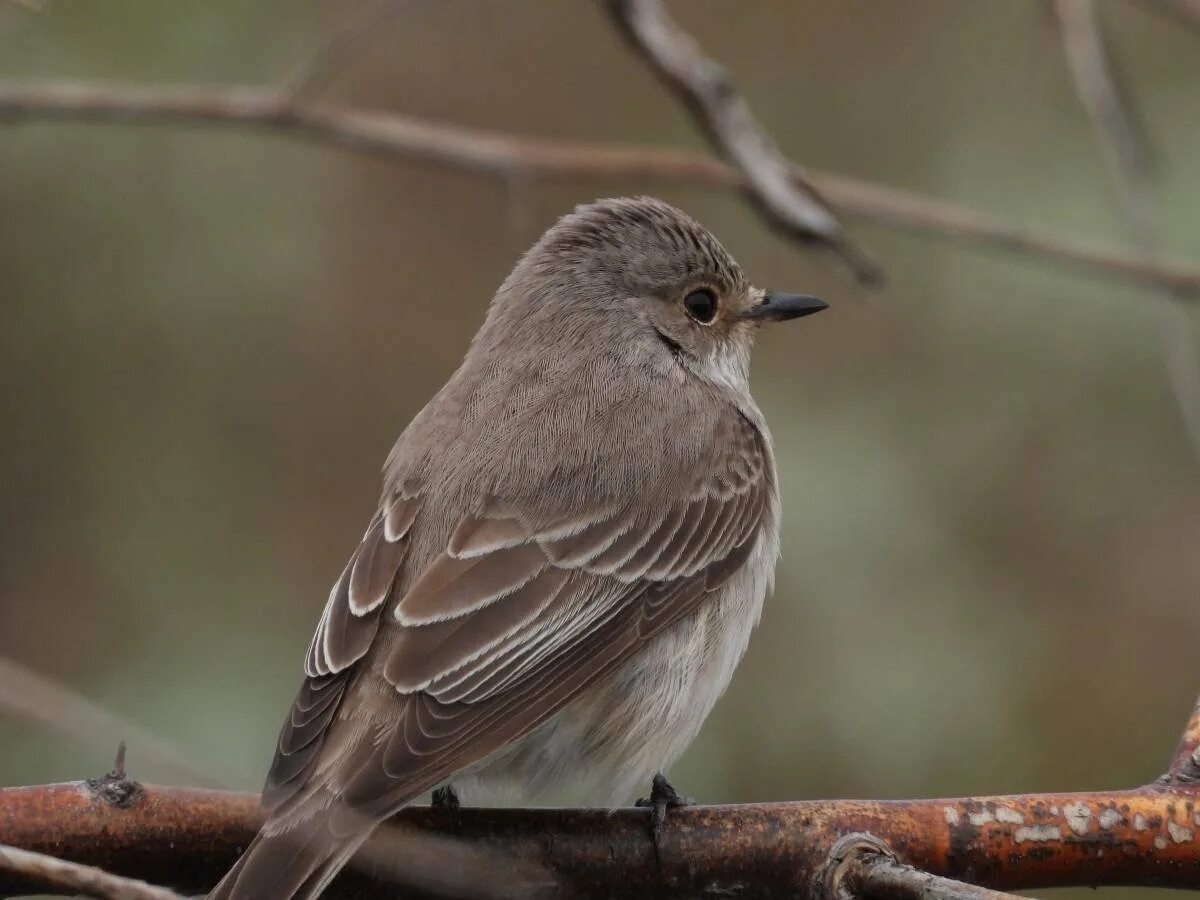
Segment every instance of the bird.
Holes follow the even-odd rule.
[[[729,252],[697,220],[657,198],[598,199],[560,217],[520,259],[495,294],[460,366],[402,433],[386,461],[379,506],[329,596],[304,661],[304,679],[280,734],[262,796],[266,824],[211,894],[213,900],[300,900],[319,896],[379,822],[433,789],[443,798],[540,797],[570,784],[605,806],[623,803],[653,776],[658,797],[676,798],[662,774],[695,737],[741,660],[771,586],[779,550],[780,496],[770,433],[748,385],[754,335],[764,324],[807,316],[828,306],[817,297],[754,288]]]

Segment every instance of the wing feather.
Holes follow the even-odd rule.
[[[455,618],[483,608],[513,593],[533,579],[547,567],[549,560],[536,543],[526,543],[500,549],[484,555],[458,558],[445,553],[433,561],[401,599],[395,611],[395,618],[404,626],[422,625]]]
[[[643,577],[661,558],[663,552],[680,528],[687,511],[687,506],[678,506],[672,508],[655,529],[644,541],[641,547],[618,572],[623,581],[632,582]]]
[[[528,541],[529,535],[523,527],[516,519],[504,517],[490,517],[468,516],[458,526],[449,541],[448,554],[459,559],[479,556],[499,550],[520,545]]]
[[[263,793],[263,805],[268,811],[278,808],[301,787],[322,747],[326,733],[344,698],[353,665],[369,650],[378,630],[381,611],[401,568],[409,545],[408,535],[421,504],[417,498],[393,496],[371,524],[333,588],[307,653],[305,678],[280,735],[274,760]]]
[[[401,629],[392,648],[384,676],[401,692],[411,692],[427,688],[431,681],[461,668],[520,630],[552,602],[566,581],[569,574],[561,570],[551,570],[535,578],[500,603],[494,603],[474,614]]]
[[[629,563],[634,555],[645,546],[648,541],[657,531],[669,513],[660,513],[648,523],[648,527],[644,529],[630,528],[606,549],[587,563],[584,568],[593,574],[612,575],[619,571]]]
[[[616,515],[590,525],[573,535],[553,540],[538,541],[543,550],[556,566],[567,568],[583,567],[602,554],[625,534],[631,531],[631,523],[621,516]]]
[[[558,609],[534,622],[523,633],[513,636],[486,660],[477,660],[471,666],[432,682],[428,691],[442,702],[460,702],[477,703],[503,691],[543,663],[576,637],[594,630],[623,597],[624,591],[607,590],[607,596],[597,596],[597,589],[605,586],[593,584],[593,593],[578,585],[569,585],[563,592],[564,600]]]
[[[308,678],[302,686],[279,738],[276,755],[263,792],[262,801],[265,810],[275,809],[290,795],[319,752],[322,738],[344,695],[347,679],[344,673]]]
[[[655,562],[645,573],[643,577],[653,581],[664,580],[681,573],[679,565],[680,558],[688,554],[694,536],[704,523],[708,503],[706,497],[700,497],[688,505],[678,528],[670,540],[660,552]],[[714,519],[719,512],[714,505],[711,515]],[[711,554],[713,547],[704,547],[705,555]]]

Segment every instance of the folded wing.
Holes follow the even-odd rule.
[[[384,641],[383,675],[397,696],[397,716],[387,732],[341,761],[336,779],[350,831],[361,826],[361,816],[379,817],[536,727],[596,680],[622,664],[661,631],[698,608],[705,596],[723,586],[751,556],[774,500],[773,470],[765,441],[753,423],[731,409],[713,435],[709,451],[653,503],[640,496],[623,505],[556,516],[534,515],[514,501],[491,500],[480,514],[460,520],[446,545],[396,601],[393,588],[405,563],[412,528],[424,501],[408,493],[389,496],[332,590],[306,659],[306,679],[283,729],[263,797],[267,811],[278,810],[307,783],[359,662],[377,641]]]
[[[710,456],[657,505],[640,502],[576,517],[532,521],[511,503],[493,502],[482,513],[459,522],[444,551],[427,566],[390,613],[396,624],[383,674],[404,701],[396,728],[345,782],[344,800],[367,815],[381,815],[534,728],[598,678],[622,664],[663,629],[697,609],[705,596],[723,586],[751,555],[773,500],[773,472],[764,440],[752,423],[732,411],[722,434],[715,435]]]

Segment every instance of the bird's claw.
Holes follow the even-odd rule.
[[[670,783],[663,774],[659,773],[652,778],[652,788],[649,798],[640,798],[635,802],[635,807],[651,809],[651,837],[657,858],[659,854],[661,832],[665,824],[668,809],[688,806],[693,804],[693,800],[680,794]]]
[[[434,789],[431,796],[431,807],[442,810],[447,812],[455,826],[461,825],[461,803],[456,791],[450,783]]]

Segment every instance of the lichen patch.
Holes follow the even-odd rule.
[[[1180,843],[1193,840],[1194,834],[1192,829],[1184,825],[1179,824],[1170,820],[1167,824],[1167,830],[1172,840],[1176,843]]]
[[[1084,803],[1080,802],[1066,803],[1063,808],[1068,826],[1076,835],[1085,836],[1088,832],[1092,815],[1090,808]]]
[[[1035,825],[1019,827],[1014,832],[1014,839],[1015,843],[1032,842],[1043,842],[1061,840],[1062,836],[1061,829],[1056,825]]]

